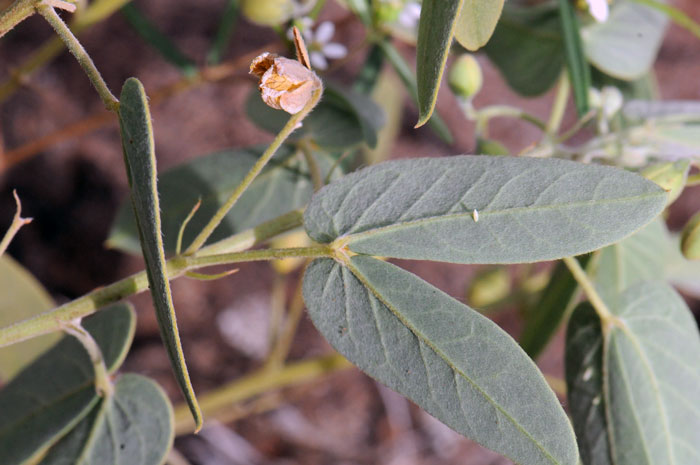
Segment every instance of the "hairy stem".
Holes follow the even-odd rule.
[[[64,325],[63,329],[67,333],[75,337],[83,346],[87,352],[93,365],[95,376],[95,386],[99,396],[106,397],[110,397],[113,393],[114,389],[107,370],[102,353],[99,346],[89,332],[84,329],[78,321],[73,321]]]
[[[567,257],[562,259],[588,298],[592,306],[593,306],[602,322],[602,326],[604,329],[618,320],[611,312],[596,290],[594,285],[590,280],[587,274],[576,259],[572,257]]]
[[[8,230],[0,242],[0,256],[2,256],[6,250],[12,240],[19,230],[25,225],[31,223],[32,218],[25,218],[21,217],[21,203],[17,194],[16,191],[13,191],[13,196],[14,196],[17,208],[11,224]]]
[[[559,84],[546,129],[547,134],[554,139],[560,128],[567,105],[570,92],[570,81],[566,72],[562,72],[561,76],[559,80]]]
[[[51,5],[41,4],[36,8],[39,12],[51,25],[70,51],[75,57],[97,91],[108,110],[114,111],[118,111],[119,105],[119,101],[111,92],[90,57],[86,51],[67,25],[63,21]]]
[[[219,225],[225,216],[240,198],[245,191],[259,174],[274,155],[282,144],[291,134],[312,110],[321,98],[324,89],[320,88],[313,93],[309,101],[302,110],[291,117],[284,127],[248,173],[243,180],[195,239],[185,252],[185,255],[190,255],[200,249]]]
[[[338,354],[328,356],[289,364],[276,371],[263,369],[232,382],[204,395],[199,396],[199,401],[203,414],[209,418],[218,418],[235,404],[272,390],[308,382],[330,373],[353,367],[345,358]],[[177,436],[194,431],[194,425],[186,404],[175,407],[175,430]]]
[[[17,0],[0,14],[0,38],[22,21],[36,12],[36,8],[37,0]]]

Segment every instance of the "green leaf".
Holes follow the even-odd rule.
[[[412,274],[393,265],[370,257],[355,256],[344,266],[331,259],[316,259],[309,267],[304,278],[304,298],[315,325],[337,350],[369,375],[409,398],[448,426],[488,448],[524,465],[552,464],[576,465],[578,457],[573,432],[564,412],[536,366],[509,336],[491,321]]]
[[[416,81],[408,65],[393,45],[387,41],[382,41],[379,44],[387,59],[391,64],[406,88],[414,102],[418,103],[418,89]],[[428,123],[432,130],[447,144],[452,144],[453,140],[453,136],[443,119],[436,113],[429,119]]]
[[[700,351],[700,339],[694,318],[681,297],[666,284],[645,282],[628,289],[616,307],[610,307],[616,319],[603,329],[589,305],[585,305],[576,310],[570,324],[567,345],[567,378],[571,410],[585,464],[648,465],[681,465],[697,463],[700,452],[698,434],[700,427],[700,366],[697,355]]]
[[[668,233],[662,219],[658,219],[626,239],[601,250],[596,269],[594,280],[597,290],[607,305],[615,306],[622,293],[630,287],[640,282],[664,279],[663,271],[670,244]]]
[[[293,133],[289,140],[297,140],[303,137],[308,137],[326,150],[343,150],[365,142],[371,146],[376,145],[376,133],[384,125],[384,118],[381,108],[369,98],[336,86],[328,85],[324,90],[323,99],[314,110],[304,121],[302,127]],[[249,96],[246,102],[246,112],[249,118],[258,126],[274,134],[278,133],[287,122],[290,117],[289,113],[271,108],[263,102],[258,91],[254,91]]]
[[[584,53],[581,37],[578,19],[572,3],[568,0],[559,0],[559,9],[563,35],[566,60],[569,78],[572,86],[575,103],[579,117],[583,116],[589,110],[588,95],[591,84],[591,75],[589,66]]]
[[[438,93],[450,48],[464,0],[423,0],[419,25],[416,58],[417,96],[419,115],[419,120],[416,127],[422,126],[429,120],[434,110]]]
[[[353,91],[359,94],[367,96],[371,95],[379,80],[383,68],[385,56],[380,46],[375,44],[370,49],[365,59],[365,61],[353,85]],[[384,102],[379,102],[380,106]]]
[[[130,78],[125,83],[121,92],[119,116],[122,143],[134,210],[144,257],[150,290],[154,305],[162,339],[168,353],[172,367],[181,390],[195,419],[196,429],[201,428],[202,418],[190,380],[178,332],[175,312],[168,279],[162,238],[155,152],[150,113],[144,88],[136,78]]]
[[[550,89],[560,76],[564,65],[564,48],[558,11],[550,5],[524,8],[506,5],[493,36],[483,49],[498,68],[510,86],[521,95],[530,96],[540,95]]]
[[[522,348],[531,358],[536,359],[542,352],[556,332],[567,314],[572,311],[578,300],[578,284],[563,262],[559,262],[552,272],[549,283],[542,293],[538,300],[526,313],[525,323],[519,341]],[[590,261],[590,255],[578,256],[577,258],[584,270]]]
[[[39,465],[159,465],[163,463],[172,444],[174,433],[174,422],[172,408],[167,397],[160,387],[150,379],[134,374],[126,374],[118,379],[113,396],[100,402],[74,429],[50,449]]]
[[[456,39],[462,46],[471,51],[475,51],[485,45],[491,37],[495,29],[503,9],[504,0],[464,0],[462,10],[458,18],[455,34]]]
[[[202,199],[202,204],[185,231],[183,244],[189,244],[238,185],[265,149],[257,148],[230,150],[199,157],[164,172],[160,175],[158,184],[164,244],[166,251],[174,252],[178,233],[184,219],[198,200]],[[215,231],[208,243],[214,242],[246,229],[251,228],[288,212],[306,206],[313,192],[313,187],[306,162],[302,156],[295,156],[291,146],[282,146],[260,176],[259,175]],[[124,203],[119,210],[108,241],[109,245],[133,253],[140,253],[138,231],[131,206]],[[331,158],[318,153],[316,158],[324,178],[334,162]]]
[[[355,15],[360,19],[365,26],[372,26],[372,17],[368,0],[346,0],[346,2]]]
[[[0,455],[3,465],[21,464],[36,452],[57,440],[82,419],[98,401],[94,380],[94,374],[91,360],[82,345],[73,337],[65,336],[60,342],[28,366],[0,391]],[[135,313],[129,304],[118,304],[104,309],[82,321],[82,325],[92,336],[100,347],[108,372],[113,373],[123,362],[134,335],[135,325]]]
[[[582,30],[582,35],[586,53],[591,63],[602,71],[616,78],[626,80],[634,80],[642,77],[651,69],[663,39],[668,21],[666,15],[652,8],[637,3],[624,0],[617,0],[613,5],[608,19],[604,22],[591,24]]]
[[[304,217],[305,226],[311,238],[324,244],[338,239],[338,245],[357,253],[389,257],[465,263],[511,263],[540,261],[581,254],[620,240],[651,221],[665,207],[666,193],[654,183],[635,174],[611,167],[579,164],[565,160],[482,156],[456,156],[444,158],[431,158],[391,161],[355,172],[325,187],[314,195]],[[478,222],[474,218],[474,210],[478,210]]]
[[[22,266],[7,255],[3,255],[0,259],[0,327],[4,327],[17,322],[37,315],[54,307],[53,301],[41,284]],[[24,367],[47,349],[58,341],[60,334],[52,333],[9,346],[0,348],[0,382],[7,382],[11,379]]]
[[[127,21],[147,43],[153,47],[164,59],[176,67],[185,75],[192,75],[198,70],[193,61],[189,58],[142,13],[133,3],[128,3],[121,8],[121,12]]]

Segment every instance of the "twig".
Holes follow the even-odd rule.
[[[16,191],[17,190],[13,190],[13,195],[16,203],[17,209],[12,222],[8,230],[0,243],[0,257],[5,252],[10,243],[21,227],[32,222],[33,218],[25,218],[21,217],[21,203]]]

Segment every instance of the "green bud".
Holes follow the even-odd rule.
[[[479,273],[472,281],[467,293],[467,302],[472,306],[478,308],[483,308],[501,301],[509,295],[511,288],[510,278],[506,269],[502,267],[490,269]]]
[[[685,185],[690,167],[690,162],[687,160],[680,160],[675,162],[670,162],[655,164],[648,167],[641,171],[641,175],[654,182],[668,192],[668,204],[673,203],[681,194]]]
[[[381,0],[373,2],[374,17],[379,24],[395,22],[398,18],[404,3],[399,0]]]
[[[483,75],[479,64],[472,54],[463,54],[453,63],[448,80],[450,87],[457,96],[469,99],[475,96],[481,89],[483,82]]]
[[[697,212],[684,227],[681,237],[681,251],[686,258],[690,260],[700,260],[700,212]]]
[[[295,5],[294,0],[243,0],[241,7],[242,14],[250,21],[263,26],[275,26],[283,23],[289,20],[293,14]]]
[[[477,154],[498,156],[505,155],[503,156],[511,155],[509,151],[504,145],[499,142],[495,140],[484,138],[477,138],[476,152]]]

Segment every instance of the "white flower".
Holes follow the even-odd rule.
[[[399,14],[398,21],[400,25],[408,29],[415,29],[417,26],[420,18],[421,10],[421,4],[416,1],[407,1]]]
[[[589,12],[594,19],[599,22],[604,22],[608,19],[609,13],[609,9],[608,0],[586,0],[588,7]]]
[[[309,18],[302,18],[296,21],[297,26],[300,30],[307,46],[312,67],[317,69],[324,70],[328,68],[328,59],[343,59],[347,54],[347,48],[340,43],[330,42],[335,33],[335,28],[334,23],[327,21],[320,23],[314,32],[311,27],[313,21]],[[291,28],[288,32],[288,38],[291,33]]]

